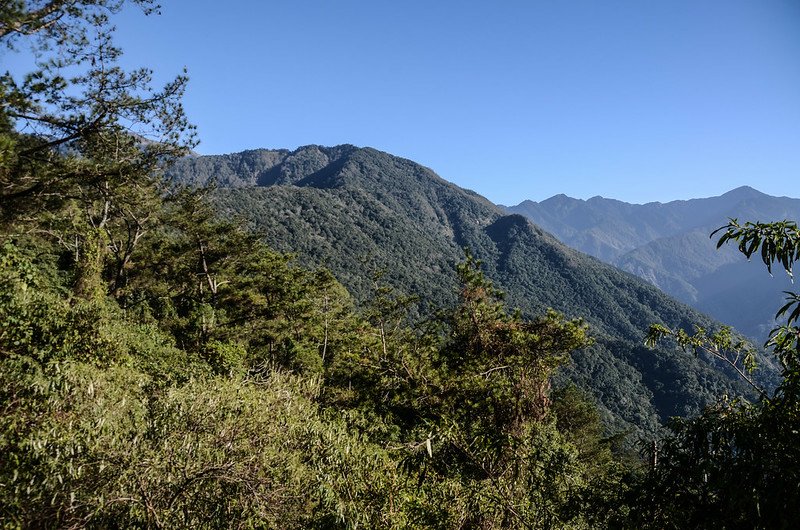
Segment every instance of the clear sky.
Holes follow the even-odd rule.
[[[163,80],[187,67],[192,81],[184,104],[199,129],[200,154],[224,153],[259,147],[292,149],[305,144],[370,146],[423,163],[448,180],[507,205],[562,193],[584,199],[598,194],[631,202],[661,201],[715,195],[744,184],[771,194],[800,197],[800,0],[529,0],[525,1],[311,0],[162,0],[162,15],[146,18],[131,8],[117,18],[119,40],[130,66],[150,66]]]

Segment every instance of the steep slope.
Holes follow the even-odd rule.
[[[669,416],[692,414],[721,395],[743,393],[743,386],[702,359],[668,349],[650,351],[641,346],[648,324],[659,321],[671,326],[714,325],[708,318],[679,303],[644,282],[563,245],[519,215],[510,215],[484,198],[445,181],[419,164],[368,148],[308,146],[294,151],[258,151],[261,166],[247,165],[246,172],[236,173],[244,154],[187,159],[172,170],[172,179],[193,184],[217,176],[217,207],[231,215],[241,215],[277,249],[295,252],[305,264],[325,264],[361,300],[369,299],[374,270],[385,270],[384,281],[407,293],[420,295],[424,307],[454,302],[456,290],[454,265],[463,259],[463,247],[467,247],[485,263],[486,274],[508,293],[509,302],[530,316],[552,307],[572,317],[584,317],[591,325],[597,344],[575,355],[575,361],[565,374],[596,395],[607,420],[615,429],[638,429],[652,433]],[[215,173],[222,166],[226,172]]]
[[[584,201],[559,195],[538,203],[526,201],[506,210],[522,214],[551,232],[562,241],[574,248],[590,254],[644,279],[671,295],[758,340],[763,340],[773,323],[772,316],[783,299],[783,291],[792,288],[789,279],[783,276],[770,279],[758,265],[749,266],[734,247],[718,249],[708,234],[732,218],[766,221],[785,219],[800,219],[800,200],[783,197],[773,197],[748,187],[740,187],[718,197],[639,205],[598,197]]]

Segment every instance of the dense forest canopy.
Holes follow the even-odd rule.
[[[669,347],[644,348],[646,328],[653,322],[688,330],[698,326],[714,330],[719,324],[668,297],[645,282],[570,249],[518,215],[510,215],[480,196],[451,184],[420,164],[369,148],[305,146],[293,151],[254,150],[228,155],[194,156],[179,160],[168,172],[170,180],[197,185],[215,180],[217,188],[209,197],[217,210],[227,217],[241,217],[275,249],[296,254],[299,261],[310,268],[323,263],[347,288],[359,305],[371,298],[373,271],[384,270],[384,281],[402,293],[419,296],[418,311],[422,314],[455,303],[458,280],[454,270],[466,246],[482,262],[486,276],[507,293],[508,304],[532,319],[551,307],[572,318],[583,318],[591,325],[592,345],[574,353],[572,361],[557,374],[560,381],[572,381],[596,398],[609,431],[631,431],[649,438],[660,436],[661,425],[673,416],[695,415],[723,394],[742,395],[749,392],[734,373],[704,354],[696,358]],[[776,372],[762,355],[763,368],[757,375],[769,387]]]
[[[40,54],[38,71],[5,73],[0,82],[0,518],[6,528],[507,528],[698,527],[786,527],[797,515],[798,310],[795,301],[783,308],[789,320],[770,340],[782,366],[783,384],[757,402],[723,401],[703,415],[675,424],[675,435],[657,443],[648,460],[628,451],[606,428],[592,399],[572,385],[552,386],[556,370],[595,339],[586,321],[549,310],[527,315],[509,308],[481,262],[468,252],[460,258],[449,303],[424,310],[384,280],[393,271],[375,271],[356,302],[328,269],[300,264],[269,246],[246,226],[219,215],[206,189],[184,189],[164,180],[163,170],[194,146],[194,133],[179,101],[188,80],[183,74],[162,88],[152,87],[150,71],[120,69],[109,18],[120,8],[156,9],[148,0],[16,0],[0,5],[0,39],[10,47],[34,46]],[[779,263],[789,271],[800,250],[796,226],[731,225],[723,238],[740,241],[748,255],[762,248],[766,264]]]

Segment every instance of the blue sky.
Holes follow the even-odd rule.
[[[201,154],[217,154],[258,147],[293,148],[306,144],[370,146],[418,161],[449,180],[505,205],[562,193],[582,198],[598,195],[636,202],[710,196],[746,184],[771,194],[797,196],[800,179],[800,3],[795,0],[591,0],[475,2],[471,1],[295,0],[256,1],[162,0],[162,16],[144,17],[131,8],[118,17],[118,39],[130,66],[149,66],[164,80],[187,66],[191,80],[185,107],[199,131]]]

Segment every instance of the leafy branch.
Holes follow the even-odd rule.
[[[778,262],[793,281],[793,265],[800,257],[800,232],[796,222],[785,220],[771,223],[747,222],[742,225],[735,218],[729,220],[728,224],[716,230],[711,236],[724,231],[717,244],[718,248],[729,241],[739,242],[739,250],[749,259],[758,251],[770,274],[774,264]],[[765,346],[771,347],[782,363],[784,380],[778,391],[783,394],[795,396],[800,393],[800,327],[796,326],[800,318],[800,294],[786,291],[786,302],[777,312],[775,318],[779,319],[786,316],[786,323],[772,330]]]
[[[738,250],[749,259],[760,249],[761,258],[769,273],[772,274],[772,267],[775,262],[780,263],[790,278],[793,278],[793,265],[800,257],[800,234],[796,222],[785,220],[773,223],[747,222],[741,225],[736,218],[730,218],[728,224],[712,232],[710,236],[712,238],[720,232],[724,231],[717,243],[717,249],[730,241],[738,242]]]
[[[763,398],[768,397],[767,392],[754,381],[752,374],[757,369],[756,349],[747,341],[734,336],[730,327],[724,326],[718,331],[709,335],[704,328],[696,326],[693,335],[682,329],[674,330],[659,324],[652,324],[649,329],[645,341],[645,345],[652,348],[665,339],[672,339],[685,351],[692,351],[696,356],[703,352],[728,365]]]

